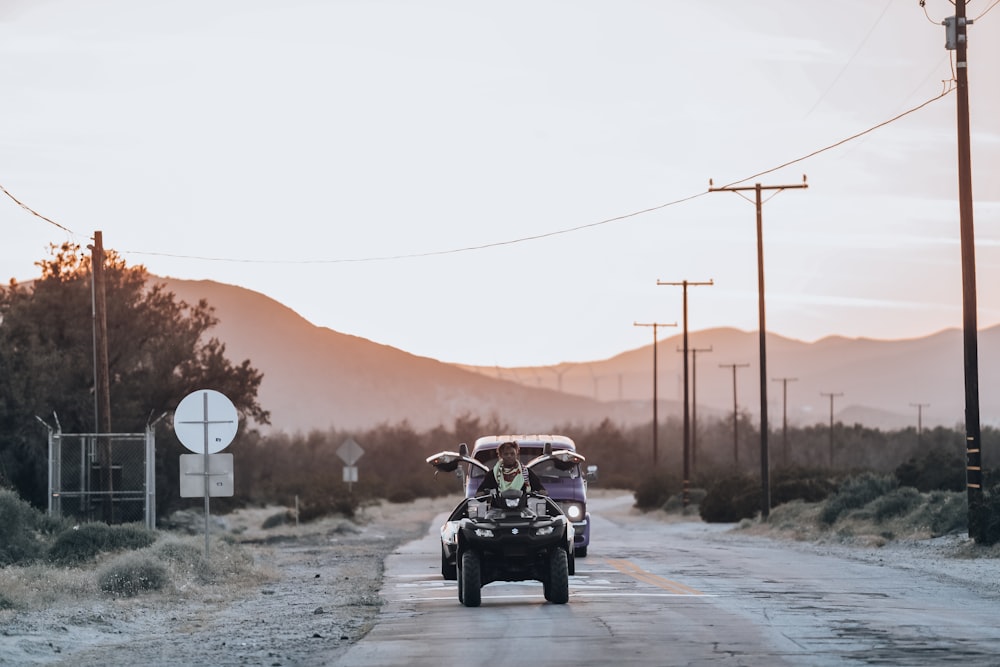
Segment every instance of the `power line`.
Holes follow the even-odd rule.
[[[976,17],[972,20],[973,22],[978,21],[984,16],[995,8],[999,3],[1000,5],[1000,0],[993,0],[993,2],[982,12]]]
[[[34,216],[59,228],[71,234],[75,234],[73,231],[60,224],[42,215],[19,200],[15,197],[0,183],[0,190],[2,190],[4,194],[12,200],[19,206]]]
[[[511,245],[573,233],[619,222],[691,201],[705,196],[708,192],[699,192],[658,205],[593,222],[543,233],[494,242],[433,251],[353,258],[315,259],[257,259],[203,256],[127,249],[117,250],[124,255],[153,256],[216,262],[289,265],[362,263],[422,258],[455,254]],[[725,187],[736,185],[779,170],[808,159],[871,133],[922,109],[952,92],[954,86],[948,86],[942,93],[916,106],[874,126],[800,157],[729,183]],[[16,198],[0,183],[0,190],[21,207],[32,215],[73,235],[80,236],[68,228],[42,215]]]
[[[805,117],[810,116],[836,85],[845,72],[853,63],[862,49],[868,41],[878,25],[884,17],[894,0],[888,0],[881,13],[866,34],[861,42],[824,92],[807,112]]]
[[[954,86],[949,86],[941,94],[874,126],[801,157],[787,162],[772,168],[730,183],[722,187],[728,187],[742,183],[779,170],[810,158],[873,132],[925,107],[934,102],[943,98],[954,90]]]

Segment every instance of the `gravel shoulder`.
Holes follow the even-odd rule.
[[[458,496],[398,505],[383,503],[362,509],[354,521],[332,518],[312,523],[264,530],[259,526],[278,509],[243,511],[224,517],[228,531],[253,558],[255,577],[238,585],[191,587],[145,594],[132,598],[115,598],[99,595],[61,599],[45,609],[26,611],[0,610],[0,665],[42,665],[105,666],[111,664],[178,665],[296,665],[329,664],[367,633],[378,615],[384,558],[401,544],[427,533],[432,518],[456,505]]]
[[[454,508],[458,495],[400,505],[384,503],[364,508],[353,521],[333,518],[298,526],[288,525],[265,530],[260,526],[278,509],[245,510],[226,517],[226,531],[241,552],[250,553],[254,576],[224,585],[186,586],[130,598],[114,598],[103,595],[61,595],[53,604],[31,611],[0,610],[0,665],[44,665],[103,666],[111,664],[182,665],[265,665],[276,666],[333,664],[378,621],[384,559],[403,543],[426,534],[437,516]],[[964,535],[951,535],[934,539],[899,540],[874,545],[866,541],[850,543],[794,539],[787,533],[753,521],[737,525],[704,524],[697,518],[659,512],[641,513],[633,507],[630,493],[592,488],[592,507],[608,520],[624,523],[657,523],[667,532],[697,533],[703,539],[780,542],[783,548],[875,563],[943,579],[981,593],[1000,596],[1000,550],[978,548]]]

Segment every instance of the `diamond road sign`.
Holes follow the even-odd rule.
[[[338,455],[345,464],[349,466],[354,466],[364,453],[364,451],[358,443],[352,438],[348,438],[337,451]]]

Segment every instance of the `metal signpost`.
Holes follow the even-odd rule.
[[[232,443],[238,428],[238,414],[234,405],[224,394],[214,390],[198,390],[188,395],[179,403],[174,415],[174,431],[181,443],[196,455],[181,455],[181,497],[204,497],[205,529],[205,557],[209,556],[209,498],[213,496],[233,496],[233,458],[231,454],[221,455],[215,454]]]
[[[348,483],[349,492],[352,492],[352,483],[358,481],[356,462],[360,459],[364,452],[363,448],[352,438],[347,438],[337,451],[338,456],[346,465],[343,471],[343,481]]]

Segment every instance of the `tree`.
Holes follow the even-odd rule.
[[[56,415],[64,432],[95,432],[91,260],[76,243],[50,246],[51,258],[35,263],[41,270],[41,277],[24,286],[11,279],[8,288],[0,288],[0,485],[13,486],[22,496],[39,507],[45,503],[47,490],[47,453],[36,416]],[[180,301],[162,284],[152,282],[144,266],[129,267],[114,251],[105,251],[105,273],[110,390],[114,432],[138,432],[160,414],[173,410],[184,396],[197,389],[211,387],[230,397],[244,421],[269,424],[269,413],[258,404],[257,394],[263,375],[246,360],[236,366],[225,357],[225,345],[205,333],[218,323],[213,310],[204,299],[193,305]],[[157,447],[157,468],[166,485],[158,483],[158,494],[176,486],[176,466],[162,466],[171,449],[180,449],[169,432],[166,447]]]

